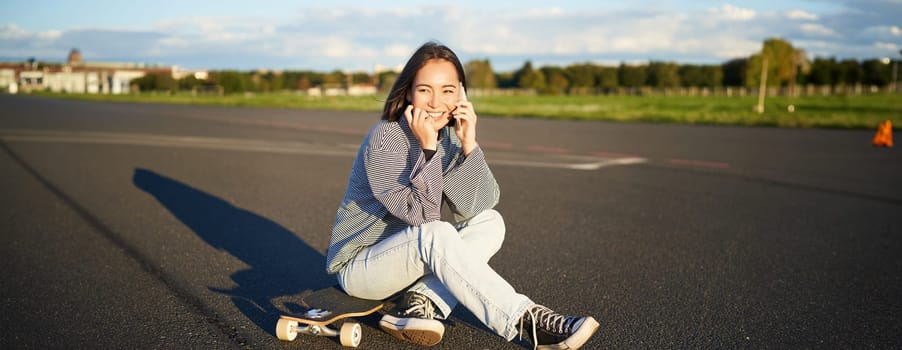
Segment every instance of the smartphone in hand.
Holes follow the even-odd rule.
[[[466,91],[464,87],[462,81],[459,85],[459,95],[460,93],[459,101],[463,101],[464,102],[468,101],[466,94]],[[449,119],[453,124],[454,122],[457,127],[460,127],[458,119],[454,117],[453,113]],[[458,107],[457,108],[456,106],[454,111],[456,111]]]
[[[468,101],[466,93],[466,91],[462,82],[461,82],[459,86],[460,96],[459,100],[465,102],[467,102]]]

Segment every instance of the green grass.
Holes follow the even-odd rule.
[[[784,97],[767,97],[763,115],[752,110],[757,103],[755,96],[739,97],[711,96],[705,97],[665,96],[486,96],[472,97],[477,113],[486,116],[553,118],[631,122],[636,121],[647,122],[821,128],[874,128],[883,120],[892,120],[895,129],[902,127],[902,95],[877,94],[853,96],[815,96],[790,98]],[[384,101],[383,95],[355,97],[346,96],[324,97],[313,97],[291,93],[271,93],[192,96],[190,93],[160,94],[151,93],[124,95],[59,94],[39,93],[45,96],[119,102],[194,104],[231,106],[268,107],[333,110],[343,110],[380,112]],[[791,102],[796,108],[794,114],[786,111]]]
[[[843,128],[873,128],[884,120],[892,120],[895,126],[902,126],[902,96],[880,95],[860,96],[834,96],[798,97],[791,100],[785,97],[771,97],[766,99],[765,112],[760,114],[753,110],[757,102],[757,97],[678,97],[656,96],[575,96],[489,97],[478,99],[477,112],[502,116],[523,116],[602,120],[658,122],[697,124],[718,124],[793,127]],[[794,104],[795,112],[791,113],[786,110],[790,103]]]
[[[43,96],[107,102],[157,103],[178,104],[190,104],[228,106],[263,107],[334,110],[371,111],[380,111],[384,102],[384,97],[374,96],[350,97],[352,96],[314,97],[292,93],[263,93],[229,94],[221,96],[213,94],[205,94],[194,96],[188,92],[182,92],[173,94],[161,93],[149,93],[116,95],[96,94],[72,94],[42,92],[34,94]]]

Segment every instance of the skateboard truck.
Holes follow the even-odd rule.
[[[328,336],[333,337],[339,335],[339,333],[327,326],[321,326],[314,325],[310,326],[300,326],[296,328],[298,333],[314,335],[315,336]]]

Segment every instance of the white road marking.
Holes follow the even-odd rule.
[[[133,133],[115,133],[80,131],[0,129],[0,139],[5,141],[84,144],[101,144],[166,147],[217,150],[259,152],[281,154],[299,154],[333,156],[354,156],[359,146],[347,144],[333,145],[298,142],[192,136],[177,136]],[[489,163],[495,165],[592,171],[611,166],[645,163],[646,159],[637,157],[617,158],[582,157],[544,154],[540,158],[547,161],[535,161],[533,157],[522,153],[513,153],[509,152],[490,152]]]
[[[586,163],[569,163],[547,162],[519,161],[515,160],[491,159],[488,161],[493,164],[512,166],[547,168],[556,168],[576,170],[588,170],[586,171],[597,170],[606,167],[620,165],[638,164],[647,162],[647,160],[643,158],[635,158],[610,159]]]
[[[0,133],[0,139],[11,141],[58,143],[105,144],[203,149],[259,152],[285,154],[303,154],[349,156],[356,154],[356,145],[353,149],[342,146],[316,145],[318,144],[286,141],[271,141],[247,139],[224,138],[189,136],[175,136],[144,134],[59,131],[39,131],[2,129]]]

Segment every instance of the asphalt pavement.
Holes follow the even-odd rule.
[[[508,227],[504,246],[489,263],[518,290],[537,302],[567,313],[594,316],[602,326],[585,348],[899,348],[902,340],[902,199],[902,155],[897,148],[870,147],[874,130],[819,130],[538,120],[481,116],[478,138],[502,190],[499,208]],[[343,195],[353,157],[363,136],[379,117],[374,113],[87,102],[0,94],[0,257],[0,348],[178,348],[339,349],[337,339],[303,336],[290,343],[276,340],[273,329],[280,312],[300,312],[298,294],[335,283],[324,271],[324,256],[335,211]],[[527,342],[506,342],[483,327],[460,306],[446,324],[445,340],[433,349],[523,349]],[[378,317],[366,317],[362,349],[414,349],[377,329]]]

